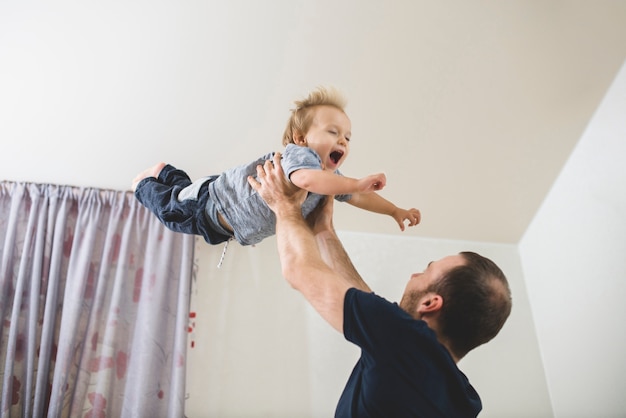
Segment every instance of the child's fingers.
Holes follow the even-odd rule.
[[[419,224],[421,220],[421,215],[420,211],[414,208],[412,208],[409,212],[409,217],[410,225],[413,226]]]

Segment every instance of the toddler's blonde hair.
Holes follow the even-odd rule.
[[[296,106],[294,109],[291,109],[291,115],[287,123],[283,136],[283,146],[291,143],[295,143],[294,138],[294,133],[305,134],[310,127],[313,119],[313,111],[314,107],[323,105],[332,106],[345,113],[346,100],[342,94],[336,89],[332,87],[319,87],[314,90],[305,98],[294,102]]]

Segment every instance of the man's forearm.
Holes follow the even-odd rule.
[[[330,267],[339,275],[349,282],[353,286],[359,289],[368,292],[372,291],[364,281],[352,263],[341,242],[334,231],[327,230],[317,233],[315,236],[320,253],[324,262]]]
[[[343,302],[346,292],[352,285],[350,281],[334,270],[324,262],[315,236],[299,212],[285,216],[278,215],[276,228],[278,248],[283,274],[292,287],[299,291],[324,319],[338,331],[343,333]]]
[[[303,279],[304,274],[298,274],[303,272],[305,268],[311,268],[315,266],[316,258],[318,263],[322,262],[317,247],[315,239],[312,232],[302,217],[300,210],[296,211],[287,211],[282,213],[277,216],[276,232],[279,256],[281,260],[282,269],[285,277],[293,287],[299,288],[298,281]]]

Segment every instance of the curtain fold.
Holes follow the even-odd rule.
[[[184,415],[186,350],[190,289],[193,272],[194,237],[168,231],[128,192],[38,184],[2,182],[0,186],[0,377],[2,384],[0,411],[2,417],[22,416],[77,417],[176,417]]]

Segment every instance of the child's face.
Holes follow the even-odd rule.
[[[318,153],[322,161],[322,168],[326,170],[334,171],[339,168],[347,157],[349,152],[349,143],[351,135],[351,122],[344,112],[332,106],[324,106],[316,106],[312,123],[308,131],[305,135],[300,145],[307,146]]]

